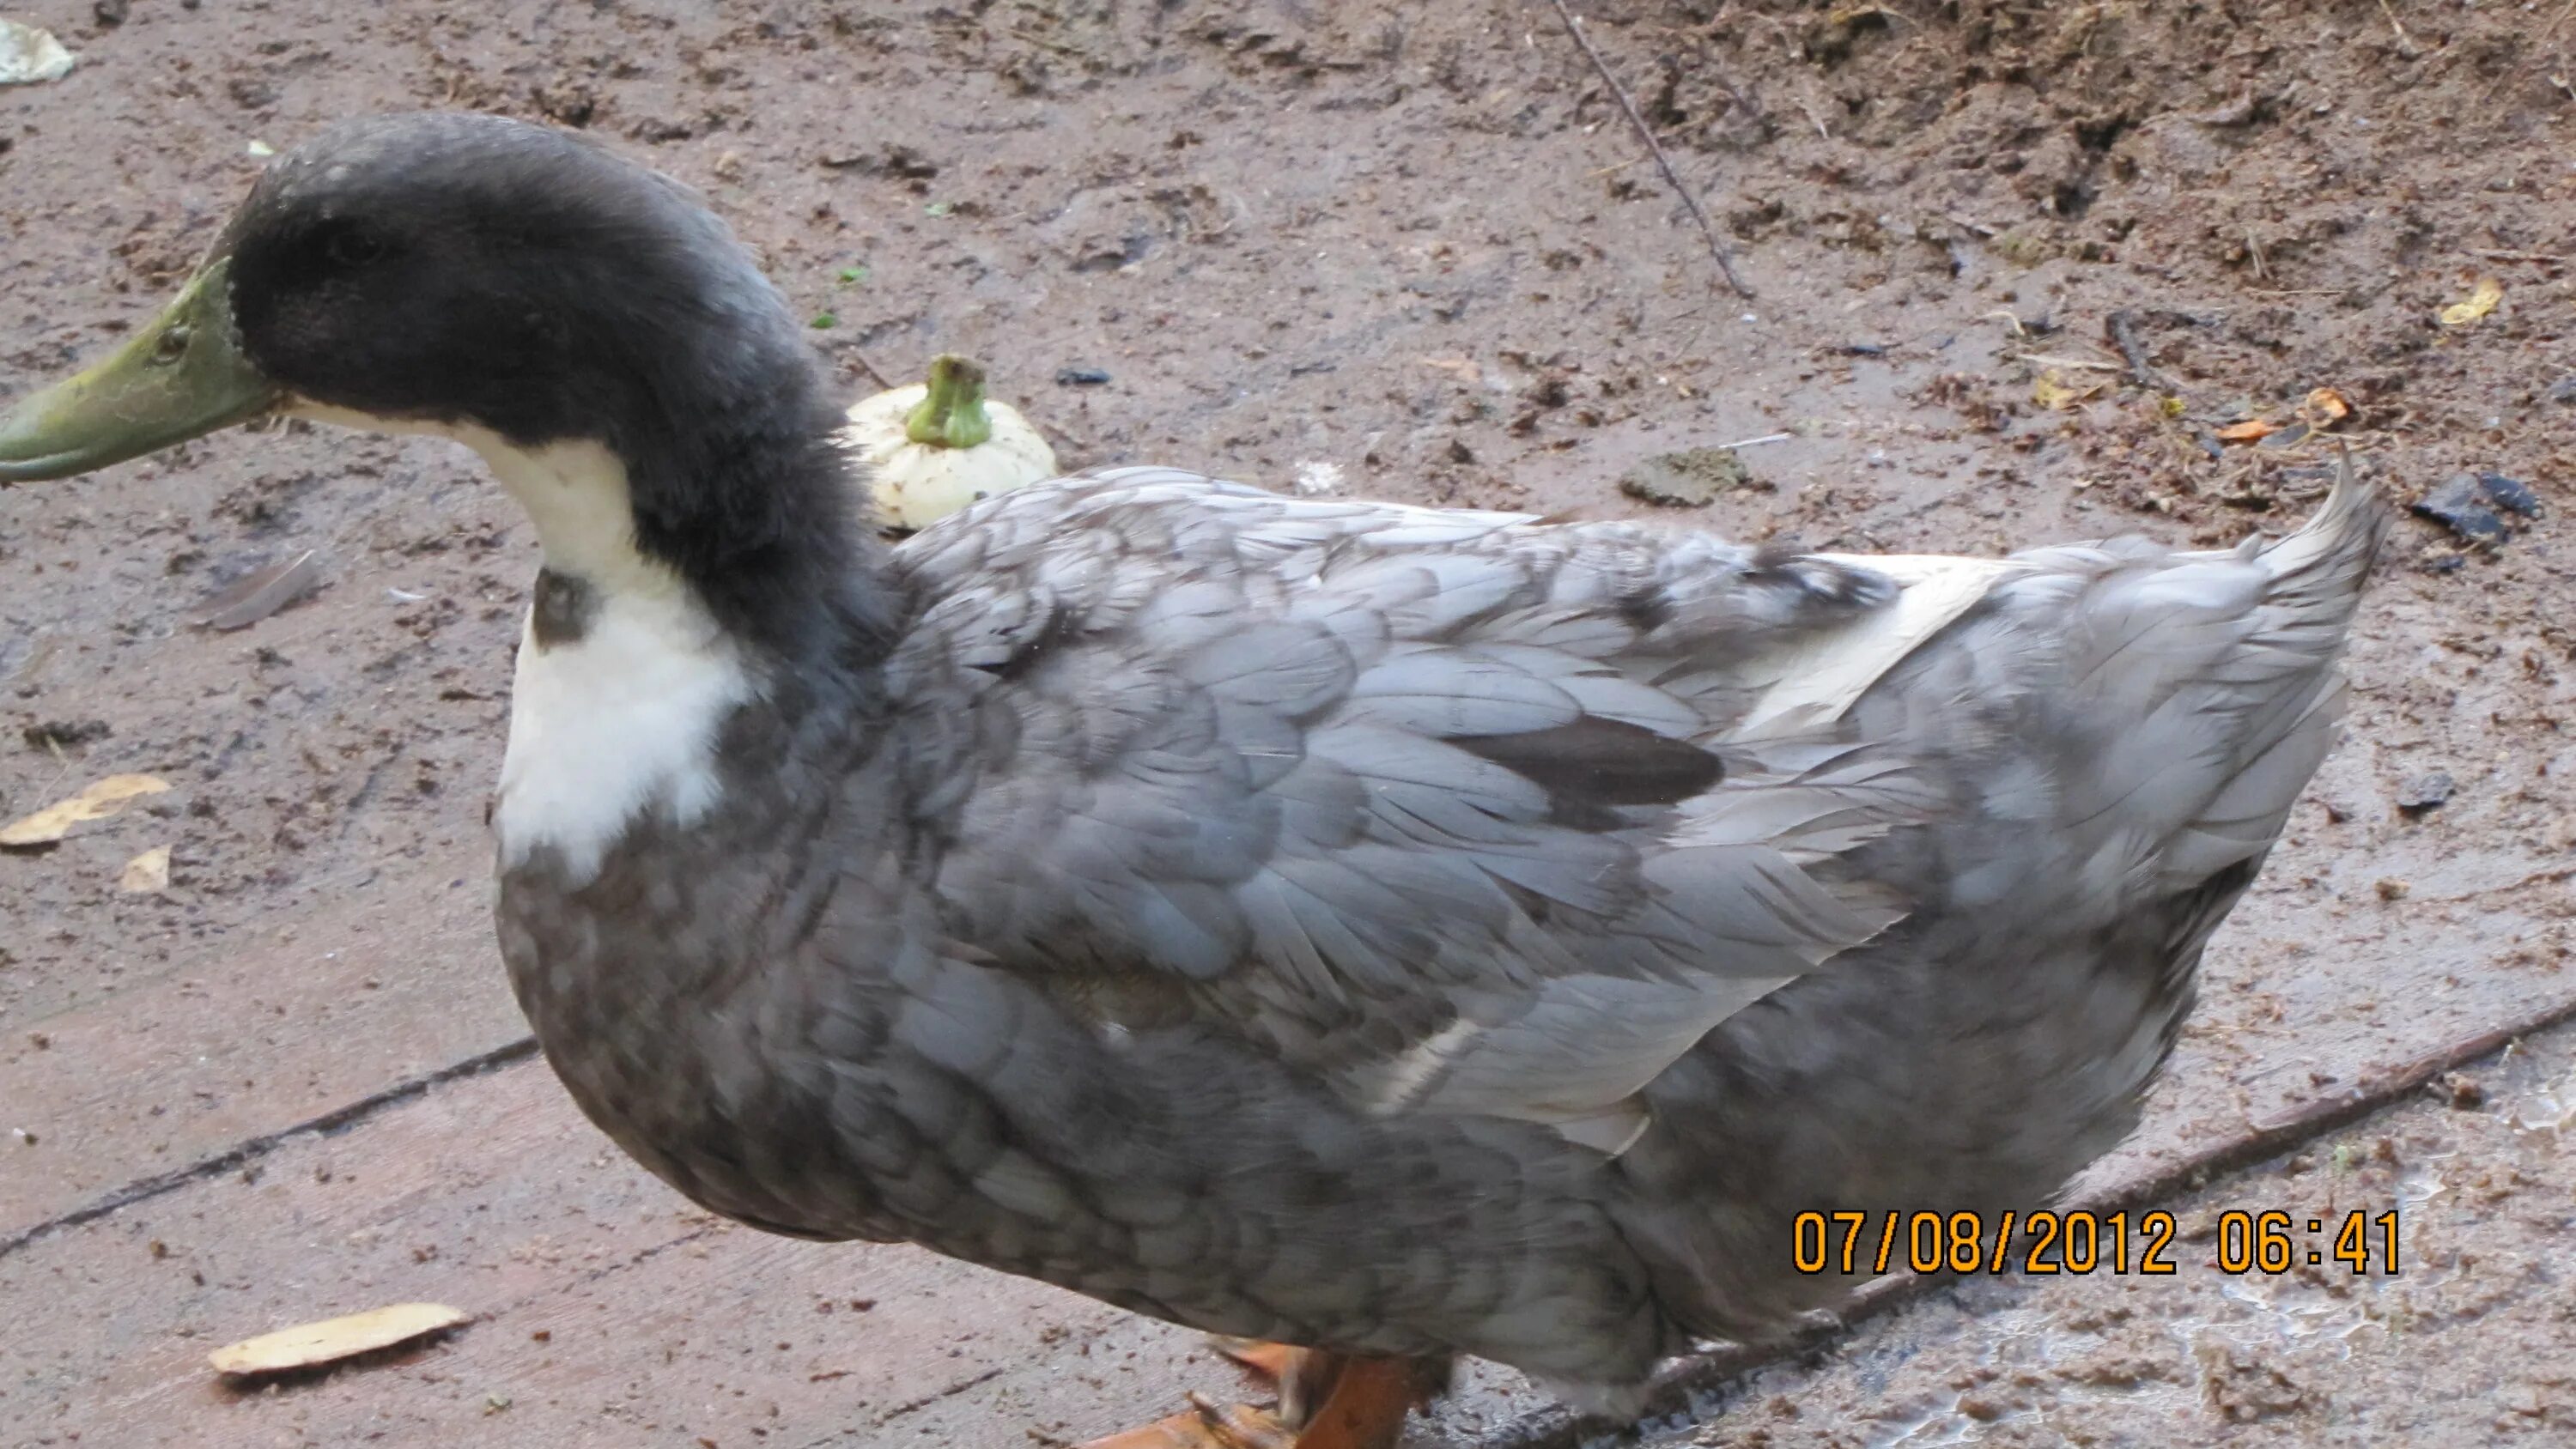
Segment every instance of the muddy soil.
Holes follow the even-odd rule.
[[[11,395],[116,342],[186,271],[271,150],[341,115],[406,106],[472,106],[580,127],[697,185],[757,248],[855,397],[949,349],[979,356],[1074,466],[1155,460],[1283,487],[1671,522],[1822,548],[1981,551],[2130,530],[2216,545],[2296,523],[2341,447],[2402,502],[2469,472],[2526,482],[2539,511],[2478,542],[2429,519],[2404,522],[2359,627],[2351,735],[2207,962],[2203,1003],[2141,1136],[2099,1169],[2096,1184],[2154,1183],[2418,1078],[2489,1033],[2576,1009],[2573,491],[2576,19],[2554,4],[1589,4],[1589,31],[1756,294],[1736,296],[1616,101],[1545,3],[598,4],[295,0],[12,0],[82,55],[67,79],[0,90],[0,394]],[[0,1342],[0,1443],[1025,1443],[1075,1439],[1232,1384],[1187,1335],[909,1253],[773,1243],[705,1222],[608,1152],[529,1058],[485,926],[484,800],[502,741],[508,656],[535,563],[528,529],[456,448],[300,429],[216,438],[104,477],[0,495],[0,818],[128,770],[174,788],[49,850],[0,859],[0,1291],[20,1329]],[[213,1342],[398,1296],[455,1300],[486,1319],[453,1343],[267,1396],[228,1396],[200,1367]],[[1827,1385],[1830,1443],[1956,1437],[1944,1379],[1892,1400],[1865,1334],[1726,1411]],[[2015,1313],[2052,1312],[2065,1287],[2004,1285],[1905,1320],[1971,1374],[2014,1359]],[[2375,1343],[2411,1376],[2283,1369],[2350,1413],[2447,1380],[2462,1403],[2494,1381],[2435,1333]],[[313,596],[237,632],[192,622],[225,583],[311,549],[322,567]],[[1661,455],[1753,439],[1703,507],[1657,507],[1618,483]],[[2154,1419],[2099,1410],[2104,1442],[2216,1439],[2235,1410],[2176,1376]],[[1472,1444],[1540,1405],[1508,1375],[1485,1373],[1417,1442]],[[2211,1319],[2227,1284],[2189,1275],[2124,1291],[2128,1335]],[[2456,1151],[2501,1173],[2535,1147],[2463,1126]],[[2538,1263],[2535,1219],[2497,1213],[2493,1253]],[[167,889],[120,890],[126,861],[169,847]]]

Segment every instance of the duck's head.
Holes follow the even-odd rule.
[[[534,514],[550,568],[577,576],[622,567],[664,568],[688,584],[726,625],[757,636],[848,569],[852,544],[846,462],[830,440],[840,414],[827,399],[801,329],[727,228],[681,186],[586,140],[537,126],[481,115],[419,114],[362,119],[331,127],[273,162],[175,302],[106,360],[0,413],[0,485],[85,473],[237,423],[283,414],[399,432],[443,432],[476,446]]]

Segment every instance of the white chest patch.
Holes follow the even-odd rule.
[[[307,405],[298,413],[383,431],[437,433],[472,446],[532,517],[549,569],[586,585],[593,602],[577,635],[540,648],[532,624],[524,629],[515,668],[510,727],[494,818],[503,867],[521,864],[542,848],[558,850],[574,883],[594,877],[604,854],[640,814],[665,810],[683,826],[702,816],[721,792],[714,759],[716,734],[732,711],[758,694],[741,652],[679,576],[636,550],[625,468],[613,453],[593,442],[569,442],[527,451],[478,426],[439,427],[364,417]]]
[[[543,846],[560,850],[574,881],[595,875],[602,855],[638,814],[665,808],[684,826],[702,816],[721,790],[714,766],[715,735],[727,716],[753,694],[747,674],[694,599],[605,595],[581,640],[540,647],[531,628],[523,633],[515,670],[509,739],[501,773],[495,824],[505,865],[517,865]]]
[[[467,436],[534,520],[549,568],[589,584],[597,602],[578,637],[540,647],[532,626],[524,630],[515,669],[509,740],[501,775],[495,824],[505,865],[519,864],[543,847],[559,850],[574,881],[595,875],[603,854],[641,812],[664,809],[685,826],[704,814],[721,791],[714,765],[715,736],[728,716],[756,692],[740,653],[678,576],[635,550],[624,468],[612,454],[593,443],[568,443],[525,454],[496,438]]]

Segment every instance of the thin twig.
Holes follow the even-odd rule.
[[[865,352],[855,346],[850,346],[845,349],[861,369],[882,389],[891,390],[897,386],[868,357]]]
[[[1759,127],[1767,128],[1769,124],[1766,114],[1750,95],[1723,73],[1712,70],[1711,74],[1721,88],[1725,90],[1741,111]]]
[[[2558,265],[2566,265],[2576,262],[2576,258],[2563,255],[2511,250],[2481,250],[2472,250],[2473,255],[2490,260]]]
[[[1079,48],[1030,33],[1017,28],[1010,28],[1007,33],[1019,40],[1057,54],[1073,58],[1087,60],[1088,56]]]
[[[2576,0],[2571,0],[2570,4],[2560,13],[2542,33],[2539,43],[2545,45],[2553,39],[2561,28],[2571,16],[2576,16]]]
[[[2172,385],[2153,367],[2146,349],[2136,334],[2134,314],[2127,309],[2113,311],[2105,320],[2106,331],[2128,365],[2130,376],[2138,385],[2151,391],[2173,391]]]
[[[2405,56],[2409,59],[2416,58],[2420,52],[2409,34],[2396,15],[2388,0],[2379,0],[2379,5],[2396,35]]]
[[[2514,67],[2503,67],[2477,99],[2476,106],[2482,108],[2518,73]],[[2541,34],[2534,48],[2548,46],[2571,15],[2576,15],[2576,0],[2571,1]],[[2571,87],[2563,74],[2551,74],[2547,78],[2562,91],[2576,99],[2576,87]]]
[[[1716,229],[1690,188],[1686,186],[1652,130],[1626,89],[1622,86],[1584,32],[1564,0],[1551,0],[1565,27],[1600,76],[1652,154],[1663,175],[1697,223],[1721,272],[1734,291],[1743,298],[1753,298],[1756,293],[1738,276],[1730,254],[1719,239]]]
[[[1641,155],[1587,172],[1587,179],[1608,175],[1652,159],[1651,156]],[[1671,129],[1664,135],[1677,135],[1691,127],[1689,122]]]
[[[2120,363],[2096,359],[2046,353],[2025,352],[2008,355],[2007,360],[2064,368],[2115,373],[2126,371]]]

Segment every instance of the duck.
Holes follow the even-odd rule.
[[[1588,1410],[1633,1412],[1658,1365],[1716,1341],[1755,1341],[1849,1298],[1870,1270],[1799,1272],[1791,1237],[1802,1212],[2033,1210],[2130,1131],[2191,1007],[2197,965],[2335,739],[2347,687],[2337,664],[2386,522],[2371,490],[2347,474],[2298,531],[2208,552],[2126,537],[1975,559],[1796,553],[1682,528],[1294,495],[1150,465],[1082,472],[993,496],[890,546],[876,534],[817,358],[777,292],[710,207],[682,185],[586,137],[489,115],[418,113],[341,121],[275,158],[166,311],[94,367],[0,414],[0,483],[85,474],[226,426],[280,416],[461,441],[528,513],[538,547],[493,810],[498,954],[548,1063],[590,1122],[680,1194],[754,1228],[815,1240],[903,1241],[1200,1330],[1266,1345],[1277,1401],[1193,1409],[1099,1444],[1389,1449],[1462,1357],[1505,1363]]]

